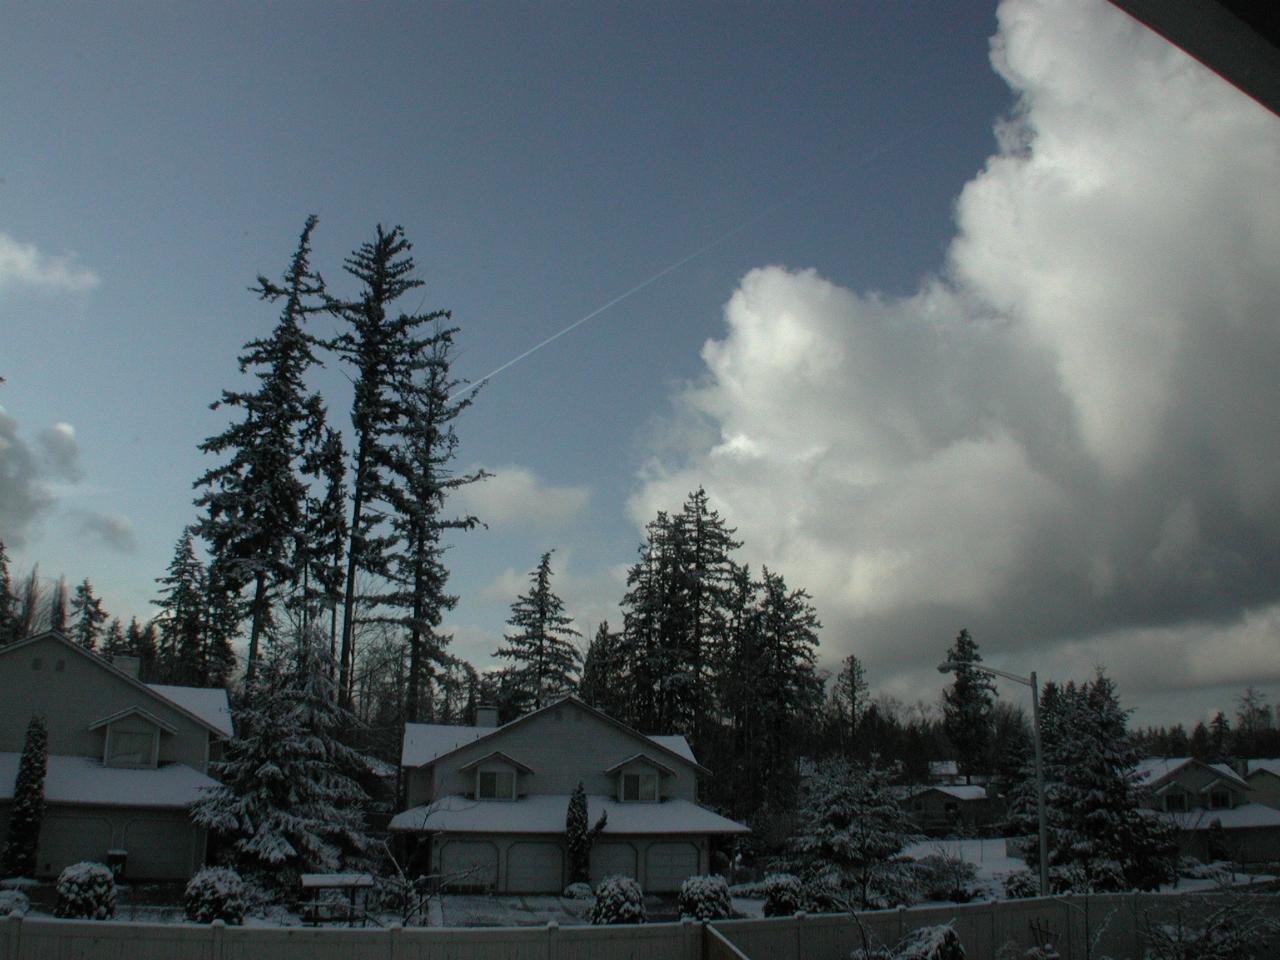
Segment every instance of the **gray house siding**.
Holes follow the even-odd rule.
[[[423,804],[438,796],[472,794],[475,789],[475,771],[460,769],[499,750],[531,768],[532,773],[517,776],[517,793],[570,794],[580,781],[589,795],[617,795],[617,774],[604,773],[623,760],[642,751],[673,771],[673,775],[658,778],[662,798],[696,800],[696,771],[689,762],[662,750],[647,740],[599,719],[570,701],[515,725],[502,728],[500,736],[488,737],[466,746],[433,765],[431,773],[415,769],[408,779],[408,806]]]

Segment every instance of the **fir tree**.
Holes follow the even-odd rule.
[[[1223,762],[1230,758],[1232,750],[1233,734],[1230,722],[1222,711],[1217,711],[1210,722],[1210,759],[1214,762]]]
[[[846,753],[852,753],[856,747],[861,721],[870,703],[869,690],[863,665],[855,654],[849,654],[842,662],[841,669],[834,681],[831,698],[839,733],[839,740]]]
[[[874,760],[868,767],[854,766],[843,760],[826,760],[804,781],[798,814],[800,826],[790,842],[805,878],[820,888],[852,895],[858,906],[866,910],[878,905],[873,894],[905,844],[915,839],[912,821],[901,809],[891,783],[891,771],[876,766]]]
[[[336,663],[338,611],[342,598],[342,577],[347,535],[346,505],[347,496],[345,452],[340,433],[327,427],[322,440],[307,461],[306,472],[314,477],[321,491],[319,496],[308,496],[305,535],[307,566],[305,570],[307,584],[303,594],[306,608],[327,611],[331,653]]]
[[[594,826],[590,827],[587,800],[583,784],[579,782],[570,797],[566,817],[566,845],[568,853],[569,884],[590,882],[590,852],[596,838],[607,825],[607,812],[603,811]]]
[[[71,613],[73,618],[72,639],[86,649],[95,650],[98,639],[102,632],[102,627],[108,616],[102,608],[101,600],[94,595],[90,581],[86,579],[77,587],[71,602]]]
[[[611,716],[618,717],[623,715],[626,695],[620,635],[611,631],[607,621],[602,621],[588,647],[584,660],[577,694],[585,702]]]
[[[67,631],[68,609],[68,596],[65,578],[59,577],[49,595],[47,620],[49,628],[65,635]]]
[[[1092,684],[1047,685],[1042,692],[1041,719],[1050,866],[1066,870],[1064,884],[1081,892],[1136,888],[1151,889],[1173,878],[1177,852],[1170,825],[1141,811],[1136,776],[1137,754],[1127,734],[1127,712],[1120,707],[1112,682],[1100,670]],[[1035,778],[1030,762],[1014,795],[1011,820],[1013,828],[1028,835],[1036,830]]]
[[[341,742],[338,736],[352,725],[354,719],[337,704],[325,639],[314,636],[269,641],[253,687],[234,716],[237,735],[227,746],[226,759],[214,766],[222,783],[207,791],[191,810],[194,822],[223,836],[238,867],[281,889],[292,889],[301,872],[327,872],[364,863],[370,844],[365,832],[361,807],[368,798],[351,774],[361,767],[361,757]]]
[[[117,656],[130,654],[130,649],[120,618],[113,618],[106,629],[102,647],[102,653],[109,658],[113,658]]]
[[[283,303],[278,321],[269,338],[251,340],[239,358],[240,373],[252,372],[258,387],[251,391],[224,391],[211,408],[232,407],[243,411],[243,417],[200,445],[201,452],[228,458],[195,481],[203,490],[195,504],[205,510],[195,529],[207,544],[223,585],[233,592],[252,586],[249,614],[251,621],[246,680],[251,685],[262,635],[270,623],[272,595],[281,585],[301,579],[289,562],[291,547],[303,525],[305,486],[295,469],[302,457],[303,435],[314,428],[319,402],[307,393],[305,374],[317,362],[303,327],[307,315],[327,307],[323,280],[310,267],[310,238],[317,221],[314,216],[308,218],[281,286],[260,275],[254,291],[263,301]]]
[[[454,328],[437,327],[423,346],[412,383],[402,388],[406,406],[404,441],[391,462],[399,480],[391,500],[396,512],[391,525],[400,536],[391,572],[399,589],[387,600],[400,609],[409,644],[409,669],[406,716],[412,723],[419,719],[422,688],[446,662],[445,646],[450,638],[439,631],[445,612],[455,606],[457,597],[446,592],[448,571],[442,560],[445,548],[442,538],[449,531],[473,529],[479,522],[473,515],[447,516],[444,512],[448,495],[466,485],[486,478],[485,471],[457,474],[451,466],[459,442],[452,423],[471,401],[451,399],[460,384],[449,375]]]
[[[39,836],[44,813],[44,784],[47,768],[47,734],[43,717],[34,717],[29,721],[14,788],[1,873],[6,876],[35,877]]]
[[[23,580],[18,592],[14,628],[17,639],[25,639],[40,631],[48,622],[47,613],[42,606],[43,594],[40,584],[38,564],[32,566],[28,576]]]
[[[3,541],[0,541],[0,646],[18,640],[17,599],[14,595],[9,568],[9,562]]]
[[[156,657],[159,674],[166,683],[187,683],[199,675],[202,657],[202,642],[205,612],[206,570],[196,555],[191,527],[187,528],[177,542],[165,576],[155,580],[162,590],[155,602],[162,612],[157,618],[159,626],[159,639]]]
[[[449,318],[445,311],[422,314],[392,313],[395,302],[424,283],[413,276],[416,269],[409,244],[399,226],[388,231],[378,224],[374,241],[359,246],[345,261],[345,270],[363,285],[355,300],[331,305],[347,327],[329,344],[355,372],[352,414],[353,456],[339,668],[339,695],[344,703],[351,703],[357,602],[378,603],[378,596],[362,598],[357,595],[357,575],[362,572],[378,581],[392,574],[389,552],[395,535],[381,526],[384,513],[394,510],[397,454],[409,413],[405,389],[412,386],[425,345],[419,329]]]
[[[505,636],[507,645],[498,649],[493,656],[511,660],[519,687],[521,700],[536,708],[546,704],[557,695],[573,689],[576,684],[580,655],[573,639],[581,635],[572,625],[573,619],[564,612],[563,602],[551,588],[550,550],[542,555],[538,565],[530,575],[531,589],[513,603],[508,624],[518,631]]]
[[[994,700],[994,685],[989,675],[972,668],[983,660],[967,629],[962,629],[947,654],[946,660],[954,665],[954,681],[944,692],[944,712],[945,730],[957,753],[959,769],[970,783],[973,774],[985,772],[989,762],[992,731],[992,712]]]

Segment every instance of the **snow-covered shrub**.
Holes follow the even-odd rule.
[[[792,915],[805,909],[805,893],[803,885],[799,878],[791,874],[780,873],[768,875],[764,882],[765,903],[763,909],[764,916],[768,917]]]
[[[1038,876],[1030,870],[1019,870],[1009,874],[1004,881],[1004,891],[1006,899],[1021,899],[1038,897],[1040,893]]]
[[[21,890],[13,889],[0,889],[0,919],[7,917],[22,917],[28,912],[30,906],[28,897]]]
[[[698,920],[728,919],[732,914],[731,901],[727,882],[723,877],[713,874],[690,877],[683,882],[679,897],[679,908],[682,917],[691,917]]]
[[[977,894],[974,887],[977,876],[977,867],[955,855],[944,853],[937,853],[920,858],[915,865],[915,874],[923,899],[934,901],[944,900],[959,903],[967,902]]]
[[[894,960],[965,960],[965,953],[958,936],[953,928],[948,923],[944,925],[921,927],[907,934],[895,949],[893,954]]]
[[[568,885],[563,892],[563,897],[574,899],[589,899],[592,895],[592,889],[588,883],[576,882]]]
[[[868,890],[865,904],[867,908],[878,909],[912,905],[922,900],[920,875],[916,861],[904,858],[895,858],[880,865],[875,872],[872,885]]]
[[[1152,960],[1256,960],[1275,957],[1274,949],[1280,934],[1280,923],[1264,915],[1247,896],[1233,898],[1193,925],[1180,921],[1172,924],[1147,922],[1145,932],[1146,950],[1144,955]]]
[[[1199,879],[1222,880],[1228,878],[1232,872],[1229,865],[1221,862],[1206,863],[1193,857],[1182,857],[1179,863],[1177,872],[1180,877],[1191,879]]]
[[[642,891],[637,881],[629,877],[613,875],[603,878],[597,887],[590,918],[592,925],[644,923],[646,916]]]
[[[113,918],[116,908],[116,887],[114,877],[110,869],[103,864],[83,861],[64,868],[56,883],[57,897],[55,915],[62,918],[74,918],[103,920]]]
[[[197,923],[210,923],[217,918],[231,925],[242,925],[247,906],[245,883],[234,870],[223,867],[205,867],[192,877],[185,890],[184,907],[187,918]]]

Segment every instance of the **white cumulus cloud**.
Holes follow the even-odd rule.
[[[4,232],[0,232],[0,291],[18,288],[26,288],[48,293],[86,293],[100,283],[97,273],[79,263],[74,255],[50,255],[41,251],[33,244],[20,241]]]
[[[455,495],[462,508],[476,516],[491,527],[516,527],[546,530],[561,528],[583,515],[589,506],[590,489],[582,486],[557,486],[547,484],[530,469],[515,464],[491,468],[492,477],[460,488]]]
[[[1138,682],[1146,656],[1159,654],[1170,683],[1192,688],[1222,682],[1259,650],[1260,635],[1279,640],[1273,606],[1280,603],[1280,224],[1280,120],[1107,3],[1009,0],[1001,5],[991,62],[1018,97],[1015,113],[996,124],[1000,147],[957,198],[955,237],[938,272],[910,297],[893,298],[840,288],[813,271],[764,266],[745,276],[725,307],[725,333],[702,348],[706,376],[677,395],[673,432],[686,440],[681,451],[659,446],[630,505],[637,523],[677,506],[700,483],[739,533],[748,560],[773,566],[813,594],[825,623],[824,654],[829,660],[857,650],[888,684],[939,686],[926,672],[961,626],[970,626],[988,654],[1087,674],[1101,658]],[[1271,656],[1253,682],[1280,682],[1280,661]],[[1225,661],[1206,653],[1205,642],[1222,644]]]

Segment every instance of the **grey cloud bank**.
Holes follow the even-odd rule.
[[[972,629],[989,658],[1060,676],[1087,674],[1101,660],[1130,692],[1280,682],[1280,270],[1280,120],[1118,12],[1104,6],[1020,0],[1003,4],[991,61],[1019,98],[1014,115],[998,124],[999,151],[966,186],[956,204],[957,231],[942,271],[907,299],[841,289],[812,271],[767,267],[749,272],[725,308],[725,336],[704,346],[705,377],[676,396],[673,434],[695,441],[658,452],[630,506],[640,523],[702,483],[745,541],[748,559],[772,566],[813,593],[824,621],[823,654],[831,662],[853,650],[868,661],[881,686],[909,696],[931,696],[938,683],[931,667],[961,625]],[[699,443],[690,421],[710,426],[715,441]]]

